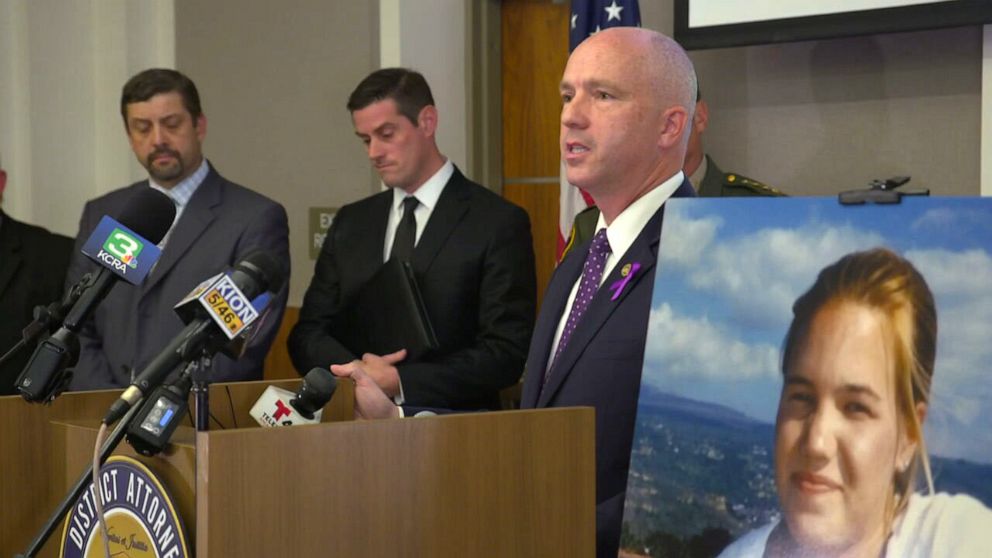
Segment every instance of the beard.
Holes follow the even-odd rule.
[[[144,165],[150,176],[158,182],[170,182],[182,176],[185,171],[185,165],[180,153],[170,149],[164,148],[155,150],[147,157]],[[166,154],[172,157],[171,161],[165,164],[156,164],[155,158],[161,154]]]

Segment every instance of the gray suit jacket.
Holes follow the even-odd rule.
[[[69,389],[82,390],[127,386],[131,380],[131,371],[140,372],[184,326],[172,307],[200,282],[233,265],[249,252],[262,248],[283,263],[287,285],[290,269],[287,214],[281,205],[257,193],[226,180],[211,166],[210,172],[188,203],[178,222],[174,224],[162,255],[143,284],[135,286],[122,281],[116,284],[85,325],[80,335],[81,354]],[[221,354],[215,358],[209,378],[212,382],[261,379],[264,360],[279,326],[285,307],[289,286],[285,286],[273,301],[273,309],[243,356],[237,362]],[[103,215],[117,216],[135,191],[149,187],[147,180],[109,193],[86,204],[81,219],[74,254],[66,280],[67,285],[74,284],[84,274],[99,267],[79,251]]]

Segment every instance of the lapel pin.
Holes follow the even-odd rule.
[[[621,269],[621,279],[613,283],[610,287],[610,290],[614,292],[610,300],[615,301],[619,298],[626,285],[629,283],[641,266],[638,262],[626,263]]]

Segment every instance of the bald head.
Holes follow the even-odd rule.
[[[659,33],[642,28],[618,27],[602,31],[588,38],[575,49],[569,59],[561,84],[562,102],[561,147],[568,181],[591,192],[608,221],[642,195],[676,174],[682,167],[695,104],[696,80],[692,64],[685,52],[675,41]]]
[[[697,85],[694,68],[684,49],[673,39],[653,30],[633,27],[616,27],[607,29],[589,37],[575,49],[575,53],[585,49],[597,51],[614,58],[617,64],[623,67],[630,80],[646,87],[655,94],[659,106],[680,105],[691,110],[695,104]]]

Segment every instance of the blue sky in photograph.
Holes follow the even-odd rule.
[[[819,270],[850,252],[884,245],[908,258],[925,277],[938,303],[938,352],[926,438],[932,454],[992,463],[992,252],[992,199],[907,197],[898,205],[843,206],[831,198],[674,199],[667,202],[645,355],[644,382],[664,392],[729,407],[763,422],[773,423],[781,384],[779,365],[780,346],[791,317],[791,304],[812,284]]]

